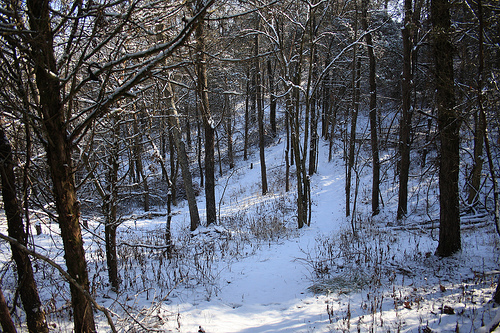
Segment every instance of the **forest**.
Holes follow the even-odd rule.
[[[500,269],[500,192],[498,181],[500,174],[500,3],[496,0],[186,0],[30,0],[22,1],[0,0],[0,167],[2,195],[0,217],[0,323],[5,332],[493,332],[500,323]]]

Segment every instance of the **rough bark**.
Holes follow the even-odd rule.
[[[460,121],[455,106],[453,68],[453,46],[451,40],[450,4],[448,0],[431,0],[431,17],[432,25],[433,49],[435,64],[436,98],[438,117],[438,126],[440,142],[439,198],[440,208],[440,221],[439,242],[436,254],[445,257],[460,251],[461,247],[459,202],[459,190],[458,186],[459,174],[459,135]]]
[[[36,81],[39,94],[40,111],[43,124],[43,129],[46,139],[46,146],[47,158],[53,185],[53,190],[64,249],[67,268],[70,275],[85,290],[89,291],[89,282],[82,237],[79,223],[80,209],[73,176],[74,172],[73,162],[71,157],[72,149],[72,144],[68,134],[64,110],[61,99],[61,88],[57,77],[50,73],[57,73],[53,44],[53,37],[50,24],[50,17],[49,2],[41,0],[27,0],[30,27],[33,32],[30,43]],[[95,332],[94,316],[91,303],[75,286],[70,285],[74,320],[74,329],[76,333]]]
[[[111,151],[107,173],[107,192],[103,200],[103,208],[105,216],[105,232],[106,254],[109,281],[113,290],[117,291],[119,290],[120,280],[118,274],[118,263],[116,245],[117,215],[118,179],[118,172],[119,166],[118,162],[119,146],[118,142],[119,134],[119,128],[116,120],[114,120],[112,136],[113,135]]]
[[[8,225],[8,232],[9,236],[15,239],[26,247],[26,235],[22,218],[22,214],[16,193],[16,186],[14,168],[14,162],[12,156],[11,146],[5,134],[4,130],[0,127],[0,168],[2,192],[4,207]],[[18,279],[18,286],[21,298],[26,315],[26,319],[29,332],[48,332],[48,327],[42,305],[40,300],[31,262],[27,254],[21,251],[13,245],[11,245],[12,256],[16,264]]]

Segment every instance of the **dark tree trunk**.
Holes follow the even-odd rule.
[[[207,69],[205,49],[205,33],[204,24],[202,23],[197,26],[195,33],[197,57],[196,61],[197,83],[197,87],[199,98],[199,104],[201,111],[203,121],[205,144],[205,183],[206,211],[207,225],[215,224],[217,219],[215,197],[215,124],[210,112],[208,94]],[[202,5],[200,1],[200,6]]]
[[[72,145],[68,137],[64,111],[61,100],[59,80],[49,73],[57,73],[56,63],[53,48],[53,37],[50,25],[50,17],[49,2],[40,0],[27,0],[30,29],[35,32],[30,42],[34,64],[34,71],[38,90],[41,116],[43,123],[43,130],[47,140],[46,148],[49,167],[53,185],[53,190],[64,249],[67,269],[69,274],[85,289],[89,291],[89,282],[82,237],[79,223],[80,209],[76,194],[73,162],[71,157]],[[95,332],[95,327],[93,310],[90,302],[77,288],[71,285],[71,291],[74,322],[74,329],[76,333]]]
[[[118,162],[119,156],[119,138],[120,132],[119,130],[118,119],[114,118],[113,133],[111,152],[109,158],[109,162],[107,176],[107,190],[103,200],[103,209],[105,216],[105,232],[106,254],[109,281],[113,290],[118,292],[120,283],[118,273],[118,263],[116,245],[117,213],[118,179],[118,174],[119,166]]]
[[[451,35],[450,4],[448,0],[431,0],[431,13],[433,44],[435,63],[436,97],[438,116],[438,126],[441,144],[440,151],[440,160],[439,181],[440,223],[439,242],[436,254],[443,257],[451,255],[461,250],[459,199],[458,181],[459,177],[459,136],[460,120],[455,108],[453,66],[453,46],[451,42]]]
[[[351,214],[350,204],[351,198],[352,171],[354,167],[355,155],[357,119],[359,108],[360,84],[361,63],[361,59],[357,54],[358,49],[356,44],[353,48],[352,75],[352,104],[351,121],[348,158],[347,165],[347,172],[345,192],[346,194],[346,217],[350,216]],[[354,22],[354,39],[357,40],[358,28],[358,11],[357,0],[354,0],[355,15]]]
[[[16,188],[14,168],[14,163],[10,144],[2,128],[0,128],[0,169],[3,201],[5,213],[7,218],[9,236],[15,239],[21,244],[26,246],[26,235],[24,228],[21,209],[16,194]],[[26,315],[27,324],[29,332],[48,332],[48,328],[45,316],[34,277],[31,262],[28,255],[24,252],[20,251],[15,245],[11,245],[12,255],[16,264],[18,279],[18,286],[21,298]]]
[[[400,122],[400,140],[399,145],[400,159],[399,182],[398,204],[397,219],[399,220],[406,216],[407,212],[408,188],[408,182],[410,162],[410,135],[411,117],[410,113],[411,107],[412,67],[412,44],[411,40],[412,10],[412,0],[405,0],[404,3],[405,8],[404,25],[402,32],[403,40],[403,64],[402,87],[402,116]]]
[[[17,332],[14,324],[12,320],[8,306],[4,297],[3,292],[0,285],[0,323],[4,332],[7,333],[15,333]],[[48,330],[44,331],[48,333]]]
[[[478,203],[479,199],[479,193],[484,159],[483,154],[484,137],[486,132],[486,119],[483,107],[483,80],[484,58],[484,36],[483,32],[484,28],[482,0],[478,0],[478,9],[477,14],[479,21],[478,39],[479,57],[477,87],[477,95],[478,111],[474,117],[475,125],[474,134],[474,160],[469,182],[468,195],[467,203],[470,205],[474,205]]]
[[[261,187],[263,195],[267,194],[268,191],[267,174],[265,156],[265,146],[264,119],[264,108],[263,104],[262,81],[261,64],[258,56],[259,52],[259,34],[256,34],[255,37],[254,54],[256,58],[255,61],[255,67],[257,108],[258,118],[259,140],[259,154],[260,158],[261,178]],[[257,16],[257,30],[259,29],[260,21]]]
[[[310,90],[309,102],[310,116],[310,139],[308,175],[313,175],[317,170],[317,166],[318,142],[317,123],[318,125],[317,116],[317,112],[316,108],[317,104],[317,98],[318,94],[316,89]],[[318,58],[316,50],[316,45],[314,44],[314,40],[316,37],[316,20],[314,17],[311,21],[310,33],[312,37],[311,43],[310,58],[311,63],[309,77],[310,82],[309,87],[311,86],[312,82],[316,82],[318,75]]]
[[[233,115],[230,98],[228,94],[224,94],[224,101],[225,113],[224,111],[225,118],[224,125],[225,123],[225,128],[227,139],[227,156],[230,170],[234,168],[234,159],[233,136]],[[226,89],[228,89],[227,81],[226,79],[225,84]]]
[[[277,134],[276,113],[276,106],[277,106],[275,93],[274,70],[271,58],[269,58],[267,62],[268,72],[269,89],[270,101],[270,120],[271,132],[274,138]]]
[[[250,85],[250,69],[247,69],[246,87],[245,104],[245,113],[244,117],[245,121],[244,126],[244,160],[246,161],[248,158],[249,132],[250,122],[250,109],[249,111],[250,105],[250,96],[251,92]]]
[[[371,143],[372,161],[372,214],[376,216],[379,212],[379,202],[380,168],[377,123],[377,102],[376,79],[376,61],[373,48],[374,48],[371,33],[367,33],[365,36],[369,61],[369,89],[370,99],[369,108],[370,130]],[[362,2],[363,12],[361,20],[365,32],[368,31],[368,8],[369,0],[363,0]]]

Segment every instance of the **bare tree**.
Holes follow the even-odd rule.
[[[9,38],[16,46],[16,52],[30,60],[29,76],[33,73],[37,87],[31,91],[34,109],[30,119],[43,140],[51,177],[58,221],[61,230],[68,273],[85,292],[90,288],[80,225],[80,209],[74,178],[76,168],[73,157],[73,149],[85,137],[96,120],[108,113],[111,106],[126,95],[133,95],[132,89],[149,78],[156,67],[183,45],[200,22],[213,1],[208,1],[185,25],[176,26],[168,40],[163,43],[137,45],[133,52],[121,52],[131,39],[140,40],[139,36],[126,33],[123,29],[133,29],[133,25],[127,25],[133,17],[132,13],[143,12],[135,16],[145,20],[152,16],[150,7],[141,7],[141,2],[132,1],[125,7],[121,1],[103,4],[75,2],[70,6],[53,9],[49,1],[31,0],[24,3],[8,3],[16,23],[9,30],[9,35],[1,38]],[[92,305],[79,288],[72,284],[71,291],[75,333],[95,331]],[[164,4],[163,9],[177,12],[176,5]],[[102,63],[102,54],[113,54],[106,63]],[[85,95],[85,89],[94,87],[94,96]],[[115,80],[112,75],[118,71],[123,75]],[[20,19],[26,13],[27,20]],[[85,97],[81,103],[78,97]]]
[[[176,149],[178,158],[180,163],[181,171],[189,207],[190,219],[190,230],[194,232],[200,224],[200,219],[194,191],[191,172],[190,172],[188,156],[186,151],[185,144],[182,139],[179,117],[176,104],[174,98],[174,91],[170,82],[168,82],[166,88],[168,95],[167,97],[170,103],[169,107],[167,108],[169,116],[170,131],[171,131]]]
[[[26,247],[27,239],[22,218],[22,212],[17,198],[16,187],[16,182],[14,170],[14,163],[11,146],[2,127],[0,127],[0,170],[2,193],[5,212],[7,219],[9,236],[15,239]],[[48,332],[48,328],[42,304],[40,300],[31,262],[27,254],[21,251],[13,245],[11,245],[12,255],[16,264],[18,279],[18,286],[23,306],[25,310],[28,328],[29,332]]]

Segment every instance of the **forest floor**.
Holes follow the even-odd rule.
[[[174,210],[172,225],[175,250],[169,260],[164,246],[165,208],[161,207],[150,213],[138,211],[122,217],[123,222],[118,229],[122,289],[116,294],[107,285],[101,219],[97,216],[86,216],[89,226],[84,235],[93,293],[98,303],[110,309],[119,332],[197,332],[203,330],[208,333],[235,332],[473,332],[494,318],[497,310],[490,301],[498,276],[500,242],[490,217],[479,212],[462,217],[462,252],[450,258],[439,258],[434,255],[438,236],[436,179],[425,184],[414,176],[410,191],[410,213],[404,221],[396,224],[397,184],[386,168],[382,186],[383,210],[373,218],[370,213],[370,167],[362,168],[355,219],[345,217],[345,169],[340,150],[329,163],[327,145],[321,145],[318,172],[311,178],[312,202],[311,225],[300,230],[296,228],[294,192],[284,192],[284,145],[276,142],[266,150],[270,194],[260,195],[260,167],[257,155],[238,163],[235,169],[217,179],[219,225],[199,228],[195,233],[188,233],[189,219],[187,205],[182,202]],[[53,332],[70,332],[69,296],[65,282],[49,267],[37,262],[37,275]],[[43,224],[43,234],[34,238],[38,250],[64,264],[57,225],[48,223]],[[99,332],[109,332],[110,328],[102,314],[97,313]],[[2,243],[2,262],[4,269],[8,262],[8,248]],[[7,273],[2,287],[8,298],[9,277]],[[199,209],[203,220],[205,202],[200,194]],[[2,221],[0,228],[3,233],[7,228]]]

